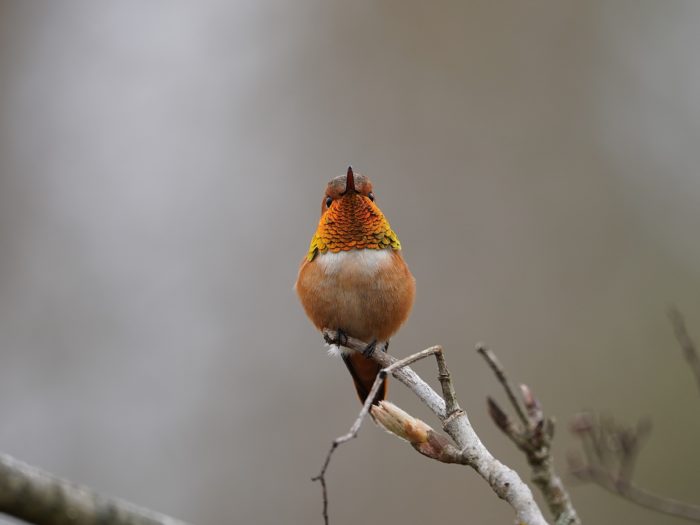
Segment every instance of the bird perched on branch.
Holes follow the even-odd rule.
[[[341,355],[353,379],[357,393],[363,403],[366,399],[380,369],[379,365],[368,357],[379,346],[384,352],[388,347],[389,339],[407,319],[413,303],[415,291],[415,281],[402,256],[399,240],[375,202],[372,184],[367,177],[356,173],[349,167],[346,175],[334,178],[328,183],[321,205],[321,217],[307,255],[301,264],[295,288],[308,317],[319,330],[329,329],[338,332],[337,340],[328,342],[342,345],[342,339],[347,335],[369,343],[364,352],[357,352],[341,347]],[[383,382],[374,400],[375,404],[385,399],[387,382]]]

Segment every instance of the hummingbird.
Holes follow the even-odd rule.
[[[376,203],[372,184],[366,176],[356,173],[349,167],[346,174],[334,178],[327,185],[321,204],[321,217],[306,256],[300,266],[295,288],[306,314],[317,329],[337,331],[337,339],[328,343],[342,344],[343,337],[350,336],[368,343],[363,353],[341,347],[341,356],[351,375],[359,398],[364,404],[381,367],[369,357],[378,346],[387,351],[390,338],[407,319],[413,304],[415,292],[415,280],[401,254],[401,243]],[[382,384],[372,402],[376,404],[386,397],[386,379]]]

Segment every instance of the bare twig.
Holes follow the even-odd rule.
[[[592,482],[614,494],[620,495],[629,501],[646,508],[672,516],[695,522],[700,522],[700,507],[666,497],[662,497],[635,486],[634,484],[620,484],[609,473],[599,469],[589,467],[581,471],[572,471],[580,480]]]
[[[655,511],[696,522],[700,522],[700,506],[683,502],[654,494],[634,485],[631,480],[635,463],[643,441],[649,435],[651,427],[647,420],[642,420],[633,428],[627,428],[615,423],[612,419],[606,419],[587,413],[576,415],[572,424],[572,431],[582,442],[583,456],[573,454],[569,459],[570,470],[573,476],[582,481],[591,482],[636,504]]]
[[[327,483],[325,477],[326,472],[330,463],[333,453],[338,446],[356,437],[364,419],[368,412],[371,405],[386,374],[383,371],[378,374],[358,416],[348,432],[344,435],[340,436],[333,441],[318,475],[312,478],[312,481],[319,481],[322,487],[323,507],[324,524],[329,524],[328,509],[328,502]]]
[[[683,351],[686,360],[695,378],[699,391],[700,389],[700,357],[694,343],[687,332],[683,316],[674,306],[668,309],[668,316],[673,328],[677,340]]]
[[[511,386],[506,374],[505,370],[498,360],[494,353],[483,343],[478,343],[476,346],[477,352],[482,355],[492,370],[503,387],[522,424],[526,426],[528,425],[528,419],[515,394],[514,390]]]
[[[525,454],[532,471],[532,480],[539,488],[558,525],[579,525],[581,522],[561,479],[554,469],[551,448],[554,432],[554,419],[544,416],[541,405],[527,385],[520,385],[524,408],[511,385],[504,368],[494,353],[480,342],[476,349],[484,358],[505,390],[510,402],[519,418],[521,423],[513,421],[491,397],[487,398],[488,412],[496,425]]]
[[[100,495],[89,489],[59,478],[5,455],[0,455],[0,512],[38,525],[187,525],[182,521],[142,508],[121,500]]]
[[[407,366],[391,370],[390,374],[408,387],[441,421],[444,429],[454,441],[461,457],[460,462],[473,468],[491,487],[498,496],[508,502],[515,511],[518,523],[529,525],[543,525],[547,523],[535,501],[529,488],[514,471],[493,457],[483,444],[474,430],[465,412],[459,408],[450,377],[444,362],[441,347],[434,347],[423,352],[435,354],[438,361],[439,377],[447,403],[435,391]],[[383,352],[374,352],[371,358],[386,369],[396,362],[395,358]],[[366,346],[365,342],[348,337],[343,346],[361,352]],[[324,335],[332,340],[337,340],[334,332],[326,331]]]
[[[395,362],[389,366],[380,370],[377,376],[358,416],[348,432],[334,440],[327,454],[321,469],[318,475],[312,478],[312,481],[319,481],[322,487],[323,509],[324,524],[329,524],[328,509],[328,500],[327,483],[325,477],[330,461],[335,450],[342,444],[356,438],[360,428],[364,420],[381,385],[387,374],[392,372],[418,360],[422,359],[434,353],[438,347],[432,347]]]
[[[446,413],[448,417],[453,414],[461,410],[456,398],[456,395],[449,371],[447,367],[441,347],[440,351],[435,354],[437,362],[439,375],[438,376],[439,381],[440,381],[446,405]]]
[[[654,494],[636,486],[631,481],[643,440],[650,434],[651,424],[648,420],[642,420],[634,427],[625,427],[616,423],[610,418],[603,418],[587,412],[575,416],[571,427],[572,433],[581,440],[583,454],[569,456],[569,469],[578,480],[591,482],[632,502],[652,510],[696,522],[700,522],[700,505],[683,502]],[[672,307],[668,309],[668,316],[671,323],[677,340],[682,350],[700,389],[700,359],[695,345],[687,331],[683,317],[676,308]]]

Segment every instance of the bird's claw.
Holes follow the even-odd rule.
[[[377,340],[375,339],[368,344],[362,352],[362,355],[366,358],[370,358],[374,352],[376,348],[377,344]]]
[[[337,329],[335,333],[335,337],[331,337],[327,332],[323,334],[325,340],[327,344],[332,345],[342,346],[346,346],[348,342],[348,338],[346,333],[341,329]]]

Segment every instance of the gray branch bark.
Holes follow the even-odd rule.
[[[99,494],[90,489],[59,478],[6,455],[0,455],[0,512],[37,525],[187,525],[185,522],[139,507],[124,501]]]

